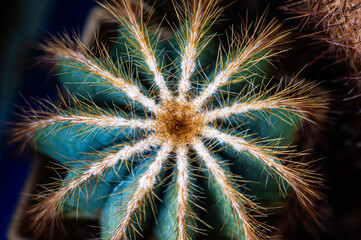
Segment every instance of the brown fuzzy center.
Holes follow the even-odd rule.
[[[198,133],[202,124],[201,117],[188,102],[181,102],[173,101],[164,103],[161,109],[162,109],[158,114],[158,132],[162,135],[164,139],[170,140],[176,143],[179,142],[189,141],[192,138]]]

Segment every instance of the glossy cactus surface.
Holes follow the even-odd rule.
[[[143,2],[133,5],[126,0],[104,3],[105,7],[119,23],[119,37],[114,47],[109,51],[99,43],[94,53],[75,38],[65,37],[51,41],[44,48],[56,61],[59,80],[66,90],[59,106],[43,104],[43,110],[29,110],[24,114],[25,120],[20,126],[16,139],[26,138],[33,141],[37,149],[51,157],[68,171],[65,177],[39,196],[39,202],[31,211],[36,217],[36,227],[40,230],[60,214],[95,217],[100,219],[102,239],[135,239],[145,232],[152,232],[157,239],[194,239],[212,230],[212,237],[220,239],[266,239],[269,226],[257,220],[257,216],[266,216],[268,207],[280,207],[289,191],[294,191],[306,209],[312,209],[313,200],[319,196],[316,187],[320,180],[318,176],[307,164],[292,161],[292,157],[300,156],[291,145],[295,134],[304,119],[323,105],[316,96],[308,91],[313,86],[304,82],[294,82],[285,86],[266,88],[267,82],[268,60],[279,52],[274,49],[283,43],[289,32],[282,32],[274,20],[266,24],[264,19],[254,24],[254,33],[246,28],[244,35],[237,37],[233,35],[230,48],[217,48],[210,28],[220,12],[216,0],[194,0],[176,8],[181,24],[174,32],[174,38],[161,41],[156,32],[148,29],[143,20]]]

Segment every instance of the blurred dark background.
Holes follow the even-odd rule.
[[[28,101],[32,98],[47,98],[54,99],[56,94],[55,79],[49,69],[38,63],[43,53],[38,49],[38,44],[44,41],[48,36],[64,32],[80,32],[91,8],[96,5],[95,0],[13,0],[2,6],[1,23],[2,34],[0,42],[0,163],[0,240],[6,239],[6,231],[27,178],[31,169],[31,154],[26,151],[19,155],[19,146],[8,145],[8,133],[10,125],[5,122],[16,122],[18,118],[15,113],[20,111],[17,106],[26,106]],[[326,197],[320,204],[319,210],[324,216],[325,229],[317,229],[317,233],[307,233],[304,227],[292,228],[293,233],[286,232],[285,239],[325,239],[356,240],[361,239],[361,153],[360,149],[361,143],[360,92],[354,80],[349,77],[348,67],[344,63],[334,64],[335,60],[326,55],[315,61],[328,47],[324,44],[316,44],[317,38],[298,38],[301,34],[296,29],[291,44],[292,49],[283,55],[278,66],[276,73],[290,74],[298,72],[308,63],[308,67],[299,75],[303,78],[311,79],[320,83],[320,88],[328,92],[331,100],[328,122],[323,126],[325,130],[321,136],[312,136],[312,143],[302,143],[312,147],[312,154],[315,159],[321,159],[320,171],[324,176],[326,187],[324,191]],[[232,24],[239,25],[239,19],[245,16],[248,8],[248,15],[250,19],[261,13],[268,7],[269,11],[268,18],[276,17],[283,20],[291,16],[286,14],[279,7],[285,1],[275,0],[270,1],[260,0],[238,0],[226,9],[222,17],[223,21],[215,27],[222,32]],[[160,14],[172,8],[171,1],[167,2],[158,0]],[[297,20],[287,21],[284,25],[290,28],[297,27],[301,21]],[[279,224],[289,224],[290,217],[286,216],[282,218],[284,222]],[[300,220],[295,222],[296,226],[303,219],[302,213],[295,216]],[[305,27],[303,34],[313,31],[313,27]],[[169,19],[175,18],[171,15],[167,15]]]
[[[26,151],[19,155],[19,146],[12,146],[8,144],[8,135],[9,125],[4,122],[16,122],[18,117],[14,113],[19,111],[18,106],[26,106],[26,101],[31,101],[31,98],[53,98],[56,93],[55,83],[50,71],[38,64],[39,58],[43,54],[37,46],[49,35],[72,31],[79,32],[83,25],[89,11],[95,4],[95,0],[15,0],[1,3],[1,26],[2,32],[0,42],[0,107],[0,194],[0,240],[7,239],[6,234],[8,226],[31,167],[30,155]]]

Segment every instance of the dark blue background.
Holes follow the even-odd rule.
[[[15,105],[24,106],[31,97],[38,98],[53,98],[56,93],[55,82],[49,70],[43,65],[36,64],[43,53],[36,47],[49,36],[64,32],[80,32],[89,11],[95,4],[95,0],[14,0],[7,3],[8,7],[3,6],[2,10],[6,12],[1,14],[3,18],[1,22],[2,28],[0,60],[0,165],[0,240],[7,239],[6,233],[12,216],[31,167],[31,156],[29,152],[19,153],[19,146],[12,146],[8,144],[8,133],[10,126],[4,122],[14,122],[18,120],[15,113],[20,111]]]

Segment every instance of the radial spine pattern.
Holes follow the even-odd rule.
[[[15,139],[30,138],[41,143],[45,138],[48,145],[59,132],[65,131],[73,137],[83,139],[82,145],[88,145],[75,154],[80,159],[71,159],[74,155],[66,157],[72,160],[71,164],[62,162],[69,172],[69,176],[41,196],[39,203],[31,210],[36,216],[36,225],[39,229],[56,218],[64,209],[67,204],[81,208],[79,201],[83,194],[92,199],[91,189],[96,189],[103,181],[113,188],[103,199],[108,198],[101,213],[102,235],[104,239],[130,239],[141,233],[142,226],[153,214],[157,219],[153,230],[159,239],[176,239],[183,240],[196,239],[199,234],[205,233],[201,226],[210,224],[207,219],[200,219],[207,209],[202,205],[207,199],[200,200],[207,188],[199,184],[206,179],[212,186],[208,189],[215,192],[225,212],[227,221],[220,224],[233,225],[231,234],[234,239],[266,239],[269,227],[257,220],[255,216],[264,215],[263,209],[243,186],[247,181],[233,171],[231,159],[221,156],[219,152],[226,148],[251,160],[278,183],[280,193],[287,194],[290,186],[307,209],[311,209],[314,201],[318,196],[315,186],[321,179],[307,164],[290,161],[291,157],[301,155],[289,147],[280,146],[277,139],[260,139],[257,133],[236,130],[249,121],[264,116],[265,128],[273,129],[271,118],[276,117],[297,127],[297,119],[307,119],[315,109],[323,107],[322,102],[307,91],[313,86],[302,82],[290,84],[282,89],[278,87],[267,90],[251,80],[260,77],[254,71],[278,52],[274,48],[284,42],[288,32],[282,32],[274,20],[266,24],[264,19],[253,25],[254,33],[246,32],[242,37],[234,38],[229,53],[219,53],[207,60],[214,68],[213,72],[204,70],[200,59],[202,54],[213,39],[210,33],[211,26],[220,13],[217,0],[194,0],[190,3],[185,1],[182,7],[175,7],[182,25],[175,33],[175,41],[167,43],[173,48],[173,53],[158,52],[156,34],[147,28],[143,19],[143,3],[133,4],[127,0],[111,1],[103,5],[120,24],[123,41],[121,48],[126,51],[130,60],[124,62],[114,61],[111,55],[99,44],[97,57],[78,40],[66,37],[52,41],[45,46],[45,50],[56,58],[60,67],[69,69],[63,74],[72,78],[79,76],[79,81],[72,82],[81,88],[95,88],[105,86],[99,94],[115,96],[112,103],[104,104],[93,98],[69,90],[69,100],[63,99],[61,108],[52,105],[44,110],[31,110],[24,115],[26,121],[22,123]],[[98,134],[110,134],[113,138],[102,148],[94,146],[92,137]],[[242,87],[237,93],[232,92],[234,85]],[[127,104],[118,104],[120,97],[126,99]],[[123,179],[114,184],[114,178]],[[166,58],[172,58],[167,65]],[[164,202],[159,205],[159,197]],[[141,75],[146,79],[140,81]],[[138,75],[133,69],[139,70]]]

